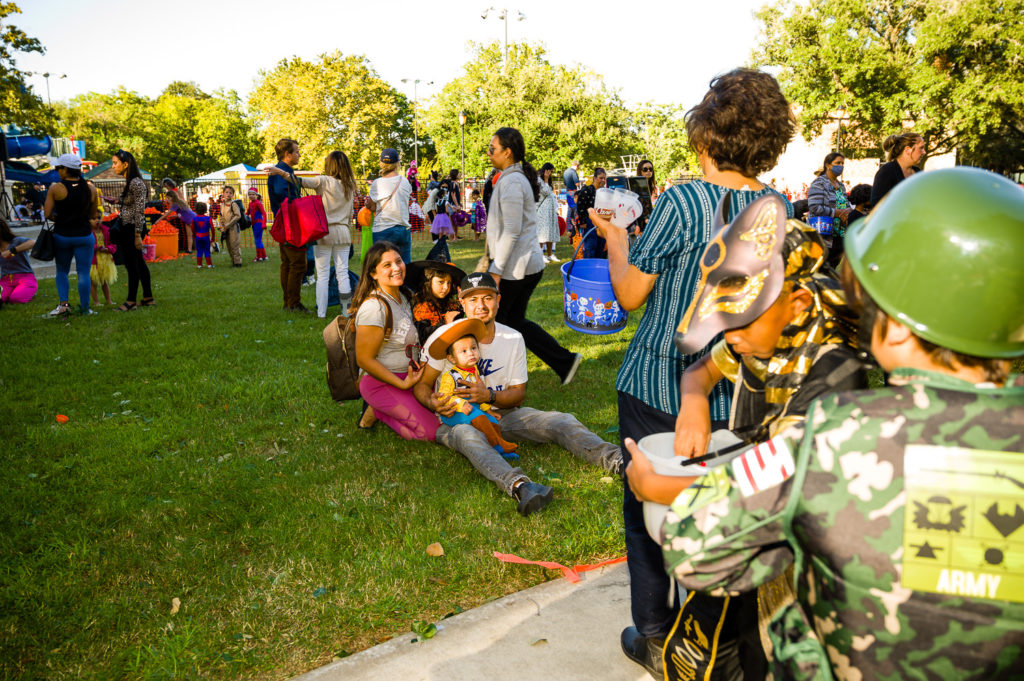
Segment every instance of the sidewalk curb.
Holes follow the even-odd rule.
[[[650,679],[644,670],[627,659],[620,650],[619,633],[630,621],[629,608],[628,573],[625,563],[587,573],[578,585],[559,579],[509,595],[438,623],[438,633],[430,640],[411,643],[417,636],[411,632],[298,677],[293,681],[331,681],[350,680],[369,681],[401,679],[407,681],[487,679],[491,681],[534,679]]]

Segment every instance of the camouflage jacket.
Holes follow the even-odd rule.
[[[898,370],[891,377],[892,388],[837,394],[812,403],[805,422],[746,452],[730,464],[714,469],[677,497],[663,525],[663,548],[667,566],[684,587],[722,596],[754,590],[794,566],[797,601],[777,614],[770,628],[774,679],[1024,679],[1024,376],[1016,376],[1003,388],[982,388],[938,373]]]

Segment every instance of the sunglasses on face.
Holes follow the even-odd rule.
[[[644,173],[649,172],[653,172],[653,168],[651,167],[645,167],[640,169],[640,172]]]

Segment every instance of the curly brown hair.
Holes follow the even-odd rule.
[[[736,171],[750,179],[773,168],[796,131],[796,119],[776,80],[771,75],[753,69],[739,68],[717,77],[711,81],[709,90],[700,103],[688,111],[685,118],[690,143],[695,151],[707,153],[718,169]]]

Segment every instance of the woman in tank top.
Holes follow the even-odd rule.
[[[65,154],[59,157],[55,165],[61,181],[50,186],[45,200],[44,211],[46,216],[54,221],[56,280],[59,302],[56,308],[50,312],[50,316],[63,316],[69,313],[69,275],[72,257],[76,264],[80,309],[82,314],[96,314],[89,306],[91,285],[90,270],[95,241],[90,220],[98,218],[95,188],[81,177],[81,159],[73,154]]]

